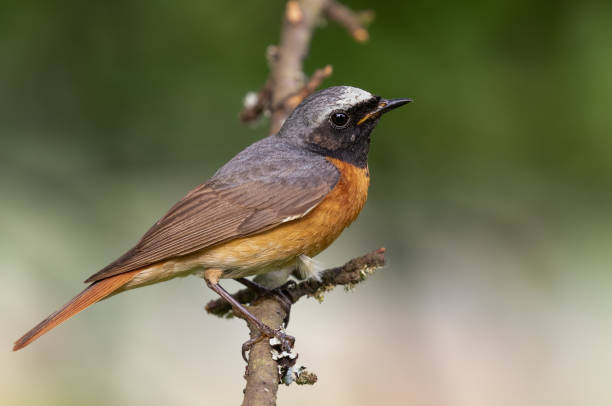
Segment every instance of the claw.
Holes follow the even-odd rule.
[[[281,349],[284,351],[291,352],[294,346],[295,342],[295,338],[292,336],[282,333],[278,332],[283,337],[278,339],[281,341]]]
[[[250,351],[255,344],[256,344],[264,338],[264,334],[260,332],[258,335],[250,339],[242,344],[242,351],[241,349],[242,356],[247,365],[249,361],[247,356],[247,352],[251,352]]]
[[[252,348],[256,344],[260,341],[265,337],[272,338],[276,338],[278,341],[278,343],[271,343],[271,345],[275,345],[280,344],[281,351],[286,352],[291,352],[295,343],[295,338],[283,332],[279,329],[275,330],[266,326],[267,328],[262,329],[265,331],[260,331],[258,335],[250,339],[242,344],[242,356],[244,360],[248,363],[248,359],[247,354]]]
[[[278,339],[278,343],[271,343],[272,345],[276,345],[280,344],[281,351],[291,352],[295,343],[295,338],[285,333],[279,329],[277,330],[273,330],[274,338]]]

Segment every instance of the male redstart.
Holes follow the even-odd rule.
[[[410,99],[385,99],[354,87],[340,86],[324,89],[306,98],[289,116],[278,133],[251,144],[217,171],[208,181],[189,192],[149,229],[135,246],[119,258],[86,280],[90,285],[58,311],[52,314],[16,341],[13,350],[19,350],[80,311],[108,296],[131,289],[191,274],[202,276],[209,287],[232,304],[233,308],[259,329],[264,336],[279,338],[283,343],[293,338],[263,324],[218,284],[223,277],[237,279],[296,266],[317,277],[311,258],[329,246],[358,215],[365,203],[370,180],[367,162],[371,133],[382,114],[408,103]]]

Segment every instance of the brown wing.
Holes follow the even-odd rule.
[[[86,280],[89,283],[156,263],[175,257],[189,254],[210,246],[239,237],[250,235],[272,228],[284,222],[304,216],[321,201],[335,185],[339,175],[334,166],[327,161],[316,161],[318,169],[313,172],[304,167],[303,163],[267,176],[257,176],[257,172],[243,175],[240,183],[235,184],[236,178],[235,174],[227,179],[215,179],[193,190],[171,208],[167,214],[161,219],[144,235],[139,243],[120,258]],[[255,178],[273,179],[273,181]]]

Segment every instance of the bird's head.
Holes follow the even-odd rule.
[[[371,132],[377,124],[382,114],[412,101],[411,99],[385,99],[358,88],[347,86],[335,86],[317,92],[304,99],[289,116],[278,133],[279,136],[302,147],[326,156],[337,158],[360,167],[366,167]]]

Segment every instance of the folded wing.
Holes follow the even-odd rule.
[[[176,204],[145,234],[137,245],[118,259],[85,281],[89,283],[143,267],[175,257],[190,254],[219,243],[261,232],[305,215],[324,199],[336,184],[339,174],[336,168],[324,158],[315,155],[275,154],[254,162],[243,158],[248,149],[227,164],[208,182],[194,189]]]

